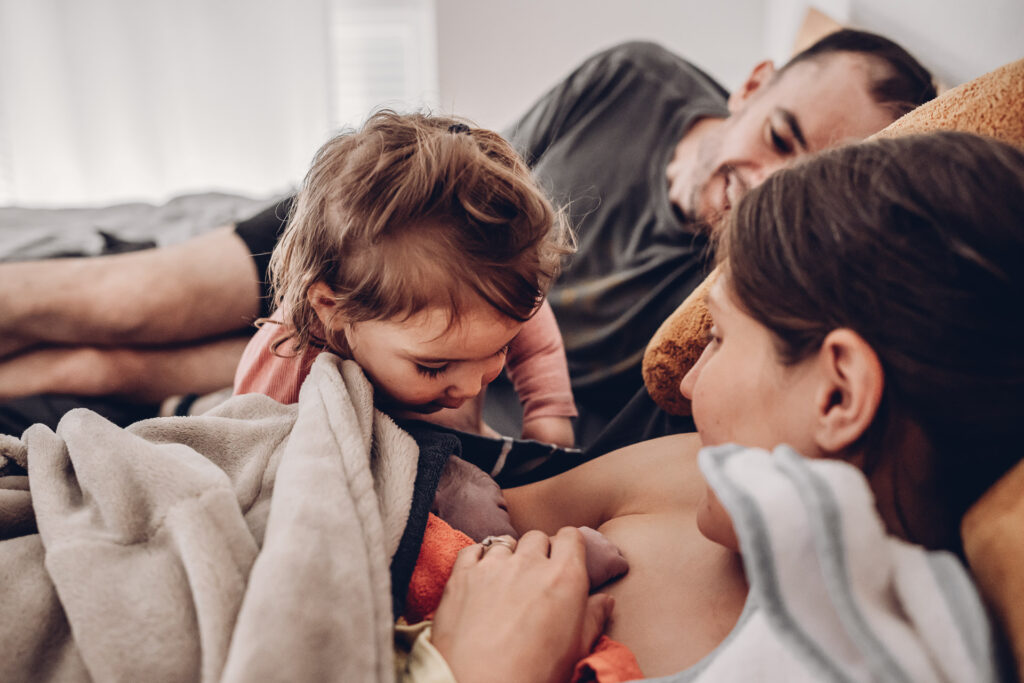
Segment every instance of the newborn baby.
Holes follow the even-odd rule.
[[[461,531],[478,543],[488,536],[508,535],[518,539],[519,533],[513,528],[502,491],[495,480],[478,467],[456,456],[450,456],[442,473],[431,511],[454,528]],[[585,541],[587,570],[592,590],[625,573],[628,569],[628,562],[613,543],[597,530],[587,527],[579,527]]]

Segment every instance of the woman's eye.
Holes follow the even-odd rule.
[[[720,342],[721,338],[717,331],[713,326],[705,331],[703,341],[705,346],[709,346]]]
[[[439,367],[435,367],[416,364],[416,367],[419,373],[430,378],[435,378],[442,374],[447,368],[447,364]]]
[[[789,155],[793,150],[792,145],[784,138],[779,134],[773,126],[769,125],[769,134],[772,146],[780,155]]]

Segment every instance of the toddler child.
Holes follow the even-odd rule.
[[[548,287],[558,272],[561,257],[571,251],[571,236],[562,216],[554,210],[516,153],[498,134],[447,118],[382,111],[373,115],[359,131],[342,133],[320,148],[292,208],[289,223],[272,255],[270,270],[277,312],[250,343],[236,377],[236,394],[257,389],[283,402],[294,401],[313,357],[325,349],[358,363],[373,386],[376,406],[393,417],[428,420],[463,409],[501,372],[512,349],[527,348],[512,376],[524,399],[524,425],[544,416],[568,421],[572,403],[560,340],[552,313],[541,305]],[[438,490],[471,505],[445,515],[449,522],[460,516],[469,523],[490,515],[497,528],[474,528],[474,537],[513,532],[497,486],[490,477],[474,475],[470,465],[452,461]],[[611,543],[595,532],[587,535],[589,547],[619,574],[626,564]],[[467,486],[483,490],[484,495],[464,496]],[[519,332],[534,331],[525,345]],[[286,356],[273,355],[285,343]],[[551,399],[531,402],[531,394]],[[435,509],[460,507],[435,504]]]
[[[324,315],[344,314],[352,324],[399,315],[413,318],[426,308],[444,309],[446,331],[465,307],[470,293],[522,327],[490,360],[497,370],[479,365],[474,378],[442,362],[421,364],[415,379],[446,393],[443,401],[420,405],[399,402],[388,410],[396,417],[418,417],[465,431],[497,437],[482,421],[481,389],[496,376],[507,355],[509,375],[523,405],[522,437],[571,448],[574,439],[570,418],[576,415],[561,336],[555,318],[543,295],[567,246],[567,231],[561,226],[547,238],[543,233],[556,217],[511,149],[497,134],[448,119],[422,117],[403,132],[397,116],[383,112],[370,120],[361,133],[340,136],[321,149],[322,168],[313,170],[306,183],[327,185],[306,189],[320,202],[339,201],[335,208],[346,221],[360,220],[361,227],[339,226],[338,233],[297,231],[306,235],[302,246],[276,249],[279,255],[296,248],[325,249],[322,261],[296,263],[281,256],[271,265],[278,309],[248,344],[236,372],[235,393],[263,393],[283,403],[293,403],[315,357],[326,348],[351,357],[346,341],[334,346],[324,334]],[[283,290],[281,277],[318,278],[316,301],[331,302],[334,283],[351,289],[347,296],[365,297],[369,289],[378,288],[366,301],[319,308],[301,286]],[[291,224],[327,219],[300,202],[292,205]],[[379,239],[381,244],[371,257],[353,258]],[[450,297],[452,306],[433,306],[432,295]],[[415,321],[403,319],[395,321],[408,331]],[[361,363],[372,381],[380,375]],[[372,268],[389,268],[366,280]],[[450,296],[469,284],[457,301]],[[329,283],[329,277],[345,278],[345,282]]]

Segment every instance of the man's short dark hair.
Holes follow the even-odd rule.
[[[872,82],[870,92],[875,101],[890,110],[894,117],[898,117],[937,96],[931,73],[903,48],[891,40],[873,33],[851,29],[842,29],[825,36],[790,59],[778,72],[777,77],[795,64],[842,52],[861,54],[884,67],[884,73]]]

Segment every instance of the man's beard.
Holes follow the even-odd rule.
[[[694,186],[690,193],[688,205],[679,207],[680,212],[687,222],[696,223],[706,222],[707,217],[698,214],[702,197],[706,188],[723,169],[717,168],[715,160],[721,148],[721,135],[712,134],[702,140],[697,152],[697,160],[695,168],[691,174],[691,178],[695,179],[703,177],[703,181],[694,183]]]

